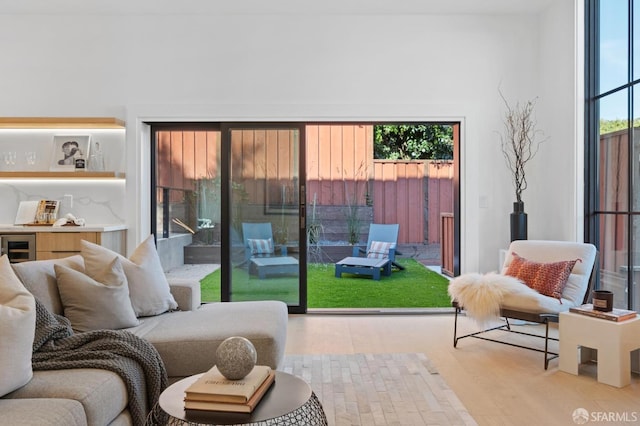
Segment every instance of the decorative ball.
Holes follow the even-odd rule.
[[[221,374],[229,380],[238,380],[243,378],[251,372],[255,365],[257,360],[257,353],[253,344],[248,339],[238,336],[234,336],[226,339],[219,345],[216,351],[217,367]]]

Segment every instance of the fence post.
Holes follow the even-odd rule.
[[[452,277],[454,276],[454,221],[454,216],[450,213],[441,213],[441,252],[442,274]]]

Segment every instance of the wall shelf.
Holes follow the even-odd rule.
[[[77,117],[79,118],[69,117],[0,117],[0,128],[5,129],[125,129],[125,122],[119,119],[110,117]]]
[[[83,172],[77,172],[73,171],[65,172],[43,171],[2,171],[0,174],[0,179],[125,179],[125,173],[104,171],[105,172],[93,172],[89,171]]]

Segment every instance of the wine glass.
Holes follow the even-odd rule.
[[[10,170],[15,168],[16,160],[16,152],[14,151],[5,151],[3,154],[4,162],[6,166],[7,169]]]

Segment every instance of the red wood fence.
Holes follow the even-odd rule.
[[[354,202],[359,205],[365,205],[372,194],[368,183],[373,179],[374,174],[373,155],[373,127],[369,125],[322,125],[306,125],[306,163],[307,185],[307,202],[311,203],[316,193],[318,205],[346,205]]]
[[[628,132],[627,129],[600,135],[600,153],[599,188],[601,211],[624,212],[629,208],[628,187],[629,153]],[[621,270],[625,270],[628,264],[626,247],[628,246],[627,235],[627,227],[635,225],[628,223],[627,215],[613,214],[601,214],[600,219],[600,239],[599,243],[600,261],[600,267],[603,274],[603,288],[612,291],[616,294],[624,294],[627,284],[625,280],[615,279]]]
[[[442,273],[453,278],[454,274],[454,247],[453,247],[455,235],[454,228],[454,217],[452,213],[442,213],[440,222],[441,226],[441,236],[440,240],[441,248],[441,259],[440,257]]]
[[[381,160],[374,160],[375,169],[374,178],[373,204],[374,208],[374,223],[400,223],[399,243],[439,243],[441,238],[440,225],[440,217],[442,213],[453,213],[453,165],[451,161]]]
[[[338,125],[318,124],[306,126],[306,150],[307,202],[310,207],[315,197],[318,206],[373,206],[373,220],[377,223],[400,223],[399,243],[438,243],[440,239],[440,215],[453,212],[453,166],[451,161],[415,161],[373,160],[373,125]],[[295,190],[297,177],[296,162],[298,147],[293,132],[280,130],[247,130],[233,133],[231,167],[235,182],[241,184],[246,194],[246,202],[255,205],[266,205],[280,203],[295,205],[297,201]],[[220,131],[162,131],[157,134],[158,186],[190,191],[196,190],[196,180],[217,178],[219,173]],[[171,202],[180,202],[181,191],[173,191]]]

